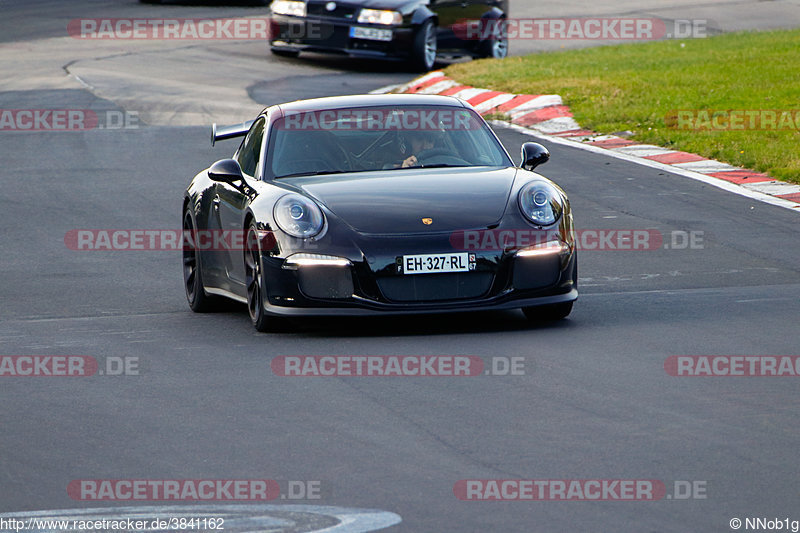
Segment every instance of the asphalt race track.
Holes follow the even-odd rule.
[[[797,377],[672,377],[664,369],[672,355],[799,356],[800,282],[800,213],[767,205],[676,175],[576,149],[551,144],[552,160],[539,170],[568,191],[578,227],[591,237],[611,231],[647,230],[661,239],[644,250],[588,249],[580,251],[580,297],[570,318],[557,324],[530,325],[520,311],[404,317],[307,319],[295,322],[292,332],[265,335],[254,332],[245,307],[233,303],[221,312],[199,315],[188,310],[182,284],[180,251],[75,251],[65,245],[65,234],[74,229],[179,229],[181,194],[192,174],[235,151],[235,140],[209,146],[209,125],[252,118],[262,106],[295,98],[360,93],[413,78],[394,65],[309,55],[293,60],[270,57],[263,42],[85,42],[65,36],[67,21],[81,17],[258,16],[264,8],[96,2],[2,2],[0,109],[90,109],[106,119],[134,112],[131,126],[74,132],[0,132],[0,243],[0,355],[84,355],[102,362],[135,361],[135,372],[77,378],[0,376],[0,519],[53,509],[62,517],[108,506],[108,517],[205,514],[231,517],[228,529],[278,531],[400,531],[419,532],[730,531],[731,518],[761,517],[800,520],[797,450],[800,445],[800,406]],[[485,359],[522,357],[522,374],[460,378],[290,378],[274,375],[269,361],[281,355],[474,355]],[[71,480],[278,480],[282,494],[268,505],[222,509],[230,503],[84,501],[68,490]],[[659,501],[460,501],[453,492],[457,481],[466,479],[661,480],[667,492]],[[751,24],[770,27],[793,23],[797,2],[770,3]],[[753,3],[711,3],[723,29],[736,9],[746,16]],[[497,133],[515,159],[527,135],[498,126]],[[320,498],[287,497],[287,486],[303,481],[320,485]],[[701,488],[688,498],[675,489],[677,480]],[[581,11],[574,1],[561,7],[563,16]],[[675,1],[674,14],[691,9]]]

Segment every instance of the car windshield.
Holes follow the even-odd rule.
[[[291,112],[275,122],[271,128],[265,173],[268,178],[383,170],[401,171],[411,168],[490,166],[509,166],[513,164],[483,119],[472,110],[453,106],[405,106],[401,107],[375,107],[299,112]]]

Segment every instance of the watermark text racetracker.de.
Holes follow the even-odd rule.
[[[188,18],[86,18],[70,20],[67,26],[67,32],[70,37],[81,40],[105,40],[109,39],[120,40],[266,40],[269,36],[270,21],[266,18],[222,18],[216,19]]]
[[[676,230],[665,233],[654,229],[583,229],[575,231],[575,242],[577,250],[592,251],[650,251],[663,249],[684,250],[688,249],[697,250],[704,248],[704,232]],[[517,250],[558,241],[560,237],[560,229],[545,230],[513,230],[496,229],[492,230],[470,230],[453,232],[450,237],[451,244],[455,249],[469,251],[492,251]]]
[[[726,110],[716,109],[686,109],[682,110],[671,110],[665,117],[665,123],[668,128],[687,131],[752,131],[756,130],[767,131],[800,131],[800,109],[730,109]]]
[[[791,355],[674,355],[667,358],[664,363],[665,372],[671,376],[682,377],[800,377],[800,356]]]
[[[133,356],[107,356],[99,359],[92,356],[76,355],[0,355],[0,378],[7,377],[89,377],[97,375],[106,376],[139,376],[141,371],[139,357]]]
[[[229,501],[254,502],[278,500],[321,500],[332,496],[331,484],[320,480],[233,479],[82,479],[69,481],[67,492],[71,499],[82,501]]]
[[[67,248],[76,251],[177,251],[189,248],[204,251],[244,251],[257,244],[247,240],[247,232],[243,230],[195,230],[191,231],[163,229],[72,229],[65,234],[64,241]],[[664,232],[652,229],[582,229],[575,232],[575,242],[577,250],[592,251],[651,251],[664,249],[675,250],[699,250],[705,248],[705,233],[701,231],[687,231],[679,230]],[[495,229],[457,231],[450,233],[449,240],[452,248],[465,251],[512,251],[558,241],[561,237],[558,229],[548,230],[511,230]],[[258,244],[262,250],[275,247],[276,237],[271,231],[260,232]],[[304,246],[308,249],[317,249],[320,245],[314,241],[305,241]]]
[[[272,359],[270,366],[275,375],[283,377],[461,377],[494,376],[522,376],[526,374],[525,358],[520,356],[501,356],[483,357],[467,355],[311,355],[294,356],[281,355]]]
[[[270,18],[250,17],[249,18],[87,18],[70,20],[67,26],[67,35],[78,40],[254,40],[263,41],[275,38],[327,39],[333,32],[331,25],[305,19],[301,24],[279,25]],[[711,23],[706,19],[685,19],[667,20],[656,18],[597,17],[576,18],[511,18],[499,20],[479,19],[465,19],[456,21],[452,28],[457,37],[464,40],[487,40],[501,35],[512,40],[649,40],[703,38],[708,36]]]
[[[77,132],[102,129],[112,130],[131,129],[138,129],[140,125],[138,113],[134,111],[126,111],[110,110],[98,112],[90,109],[0,109],[0,132]]]
[[[650,40],[702,38],[708,37],[710,22],[706,19],[688,19],[666,20],[655,18],[584,17],[580,18],[522,18],[466,20],[458,21],[453,28],[456,35],[463,40],[484,40],[502,37],[511,40],[606,40],[610,41],[631,40],[639,41]]]
[[[461,108],[447,109],[434,109],[422,107],[401,109],[391,108],[355,109],[312,111],[297,110],[287,112],[283,119],[276,122],[275,127],[282,130],[297,131],[394,131],[399,132],[414,131],[437,132],[459,130],[477,130],[485,127],[474,113]]]
[[[458,481],[454,484],[453,493],[459,499],[465,501],[645,501],[707,499],[707,480],[675,480],[672,484],[672,491],[668,492],[667,483],[661,480],[651,479],[467,479]]]
[[[76,251],[177,251],[185,249],[192,249],[204,251],[243,251],[258,244],[247,241],[247,232],[243,230],[194,230],[130,229],[74,229],[65,233],[64,242],[68,249]],[[273,232],[264,232],[260,236],[261,249],[271,249],[275,243]]]

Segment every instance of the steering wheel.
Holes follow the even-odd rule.
[[[332,149],[330,153],[331,156],[336,157],[337,162],[341,160],[342,165],[332,165],[336,168],[331,169],[338,171],[348,171],[353,170],[354,166],[351,157],[343,147],[337,143],[333,143],[330,147]],[[340,156],[341,158],[337,157],[335,156]],[[332,161],[328,163],[332,163]]]
[[[297,173],[312,172],[319,169],[323,169],[329,166],[329,164],[327,160],[315,158],[311,158],[300,161],[286,161],[281,163],[280,175],[285,175]]]
[[[469,165],[469,162],[459,157],[452,155],[451,150],[440,148],[433,148],[431,149],[423,150],[416,155],[417,159],[422,166],[429,165],[445,164],[462,165]]]

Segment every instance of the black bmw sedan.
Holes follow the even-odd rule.
[[[219,296],[247,303],[254,326],[261,331],[269,330],[287,316],[397,314],[521,308],[532,319],[559,319],[568,315],[577,296],[577,262],[572,212],[565,192],[532,169],[548,160],[549,152],[537,143],[524,143],[520,165],[516,166],[490,127],[468,103],[452,97],[413,95],[361,95],[300,101],[268,107],[253,122],[214,130],[212,141],[244,136],[232,159],[222,159],[195,176],[185,192],[182,208],[185,242],[183,254],[184,283],[190,307],[197,312],[215,308]]]
[[[296,56],[302,51],[336,53],[354,56],[406,60],[414,70],[428,71],[433,68],[437,54],[460,55],[503,58],[507,55],[508,41],[502,29],[502,21],[507,18],[509,0],[275,0],[271,5],[270,44],[273,53],[286,56]]]

